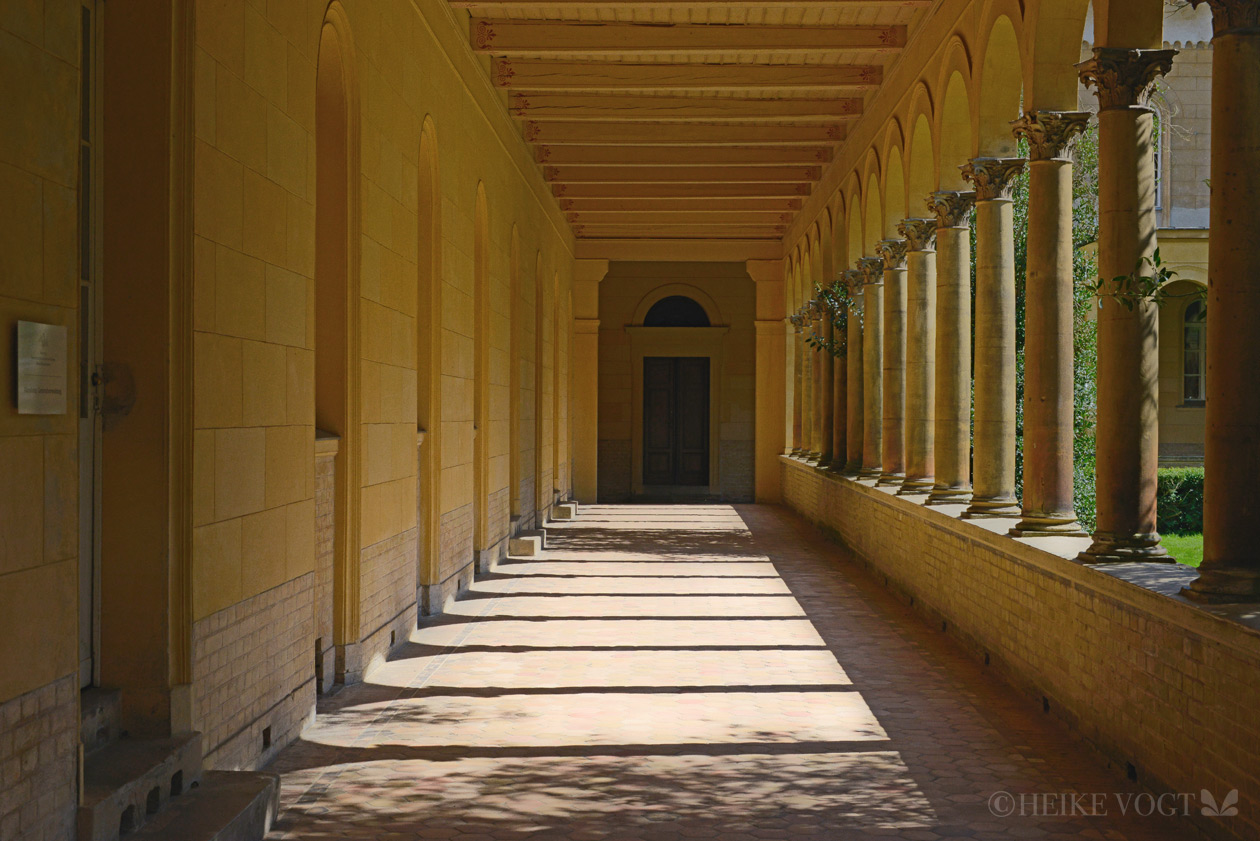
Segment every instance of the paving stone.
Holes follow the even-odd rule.
[[[900,605],[811,527],[783,509],[757,506],[595,506],[584,506],[578,519],[549,525],[547,548],[527,561],[509,560],[475,585],[446,615],[426,620],[392,659],[370,671],[365,682],[321,700],[317,720],[270,768],[282,776],[282,813],[271,839],[512,839],[646,841],[687,838],[829,840],[1095,837],[1123,841],[1178,841],[1191,833],[1177,818],[996,816],[988,809],[991,795],[1135,791],[1077,738]]]

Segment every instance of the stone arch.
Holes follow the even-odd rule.
[[[935,190],[938,181],[934,139],[932,135],[931,124],[928,114],[920,113],[915,119],[912,130],[907,178],[909,217],[927,217],[926,202],[929,194]]]
[[[359,309],[359,117],[354,46],[348,19],[339,2],[332,2],[327,9],[320,34],[316,72],[316,155],[315,382],[317,427],[340,437],[336,463],[332,631],[334,644],[342,648],[359,643],[360,621],[360,581],[361,437]],[[337,658],[343,669],[346,658]]]
[[[981,156],[1008,157],[1014,156],[1017,146],[1009,124],[1020,116],[1023,91],[1023,67],[1019,37],[1015,22],[1004,13],[996,18],[981,49],[982,61],[978,77],[977,120],[976,132],[978,152]]]
[[[828,285],[834,280],[835,264],[835,254],[832,223],[833,213],[829,208],[824,210],[817,224],[819,225],[820,285]]]
[[[1078,74],[1075,66],[1084,36],[1084,28],[1091,0],[1054,0],[1038,4],[1036,10],[1027,17],[1028,39],[1031,44],[1027,110],[1076,110],[1078,105]]]
[[[845,233],[847,246],[847,260],[845,264],[845,270],[854,268],[856,261],[863,255],[863,229],[861,183],[856,176],[851,174],[847,190],[846,213],[847,220]]]
[[[956,69],[948,78],[940,112],[937,118],[937,135],[940,139],[939,148],[939,185],[941,189],[967,189],[959,168],[974,156],[976,147],[972,133],[972,113],[967,79]]]
[[[829,283],[838,280],[840,275],[848,266],[848,252],[847,229],[845,224],[846,214],[849,203],[845,198],[843,193],[837,193],[834,212],[831,216],[830,234],[832,258],[832,272],[828,279]]]
[[[867,181],[866,199],[863,230],[863,248],[862,252],[864,256],[874,256],[876,252],[876,244],[884,238],[883,220],[884,216],[882,207],[880,186],[877,173],[873,171],[869,174]]]
[[[881,157],[884,162],[882,177],[882,206],[884,210],[884,238],[895,237],[898,223],[906,217],[906,187],[904,167],[905,139],[900,122],[894,119],[888,125]]]
[[[810,234],[810,242],[812,258],[810,274],[808,280],[809,299],[813,299],[816,293],[816,289],[824,283],[824,271],[825,259],[822,244],[822,226],[818,220],[811,227]]]
[[[488,548],[488,516],[490,433],[489,410],[490,350],[489,229],[488,202],[484,183],[478,182],[475,196],[473,258],[473,320],[471,337],[473,342],[473,432],[473,550],[478,552]]]
[[[441,198],[436,128],[432,118],[427,116],[423,120],[419,147],[417,196],[418,200],[416,362],[417,428],[425,432],[418,462],[418,542],[420,585],[439,584],[441,493],[441,412],[442,330]]]

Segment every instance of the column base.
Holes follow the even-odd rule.
[[[972,489],[969,485],[951,486],[935,485],[924,505],[948,505],[969,504],[972,497]]]
[[[1066,536],[1075,537],[1089,537],[1089,533],[1084,530],[1072,511],[1059,514],[1047,514],[1025,511],[1019,523],[1007,533],[1014,537]]]
[[[846,464],[843,458],[833,458],[828,467],[829,470],[838,474],[842,474],[846,472]]]
[[[877,486],[900,486],[905,480],[905,473],[882,471],[879,476]]]
[[[861,472],[861,463],[857,461],[848,461],[843,466],[841,471],[844,476],[851,478],[858,478]]]
[[[1175,559],[1168,555],[1167,551],[1160,543],[1159,533],[1121,534],[1097,531],[1092,535],[1093,542],[1089,549],[1076,556],[1079,562],[1091,564],[1140,562],[1175,563]]]
[[[933,490],[935,483],[932,478],[920,479],[913,479],[907,478],[902,484],[897,494],[899,496],[921,495],[930,494]]]
[[[978,497],[973,494],[970,506],[964,513],[960,515],[961,519],[1004,518],[1012,518],[1019,517],[1022,512],[1019,502],[1013,497]]]
[[[882,475],[882,469],[879,467],[864,467],[859,472],[857,478],[864,480],[879,480]]]
[[[1198,578],[1180,591],[1181,595],[1195,602],[1206,604],[1231,604],[1260,602],[1260,569],[1250,568],[1216,568],[1200,569]]]

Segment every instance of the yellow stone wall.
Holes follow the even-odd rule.
[[[77,359],[78,263],[77,214],[78,161],[79,11],[77,3],[0,3],[0,76],[6,80],[0,93],[0,288],[0,524],[0,640],[0,704],[73,673],[77,665],[77,437],[78,409],[77,364],[71,361],[67,414],[48,416],[18,415],[13,401],[15,362],[13,356],[16,321],[27,320],[68,326],[69,359]]]

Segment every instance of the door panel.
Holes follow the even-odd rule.
[[[709,359],[690,357],[645,357],[644,362],[643,393],[644,429],[643,464],[643,484],[648,485],[708,485],[709,474]]]

